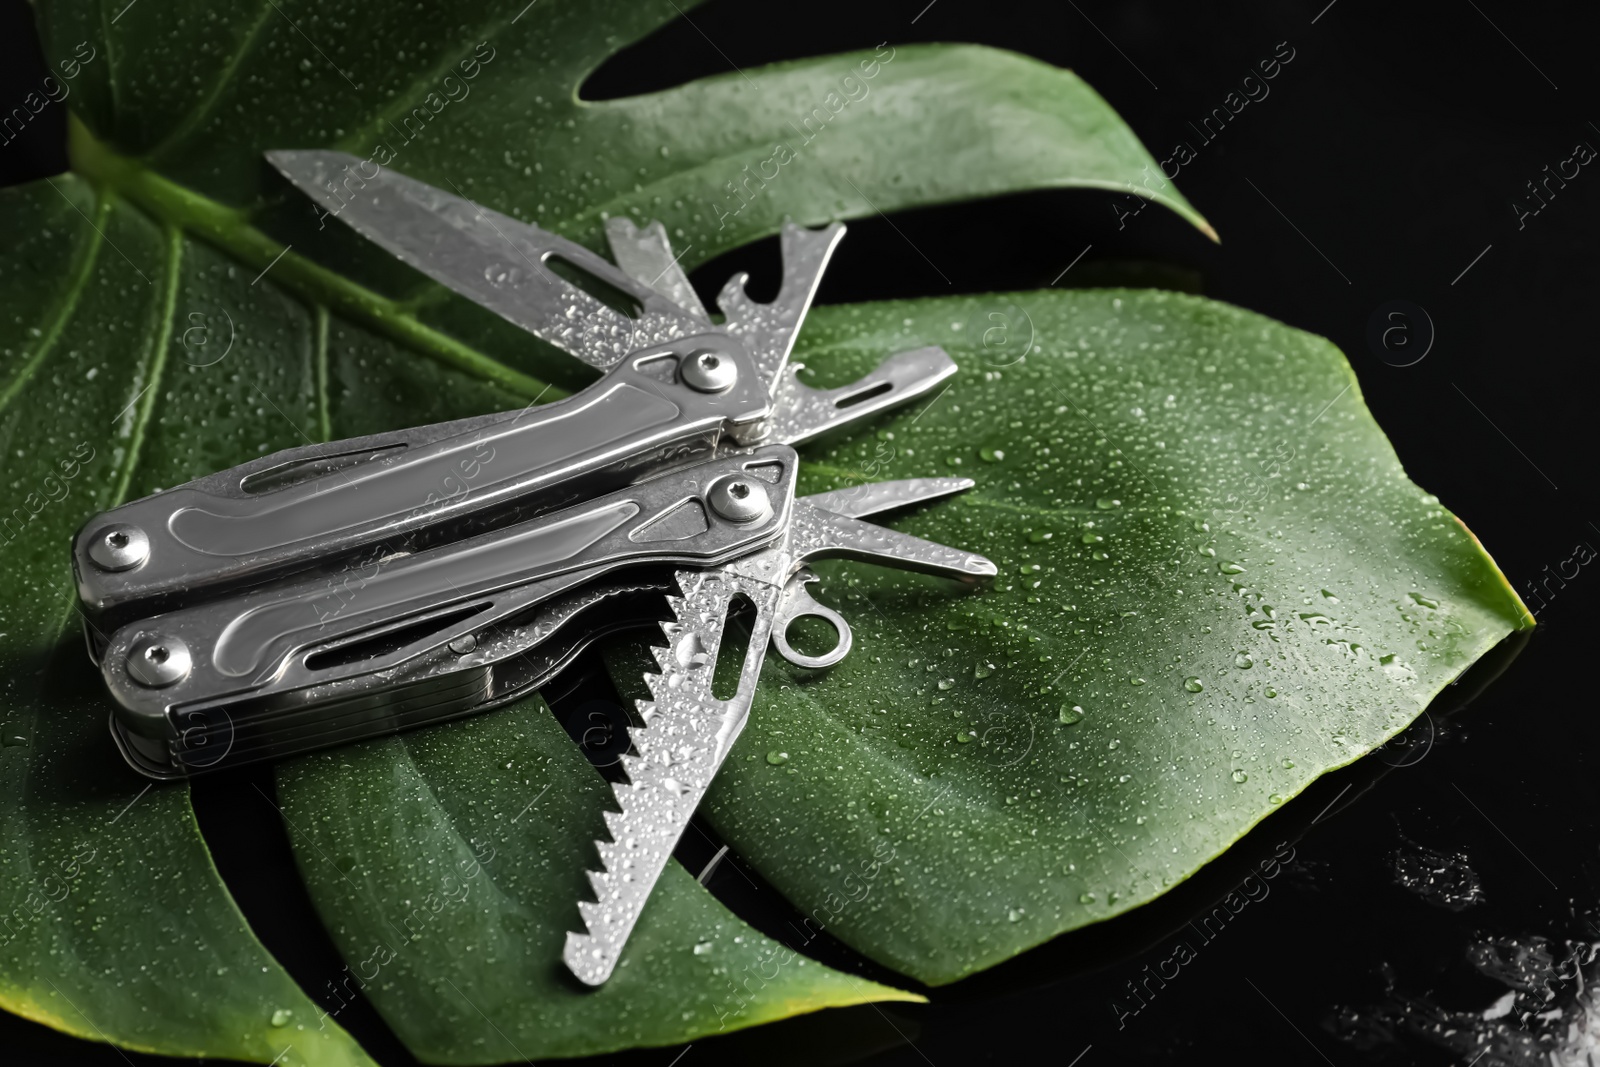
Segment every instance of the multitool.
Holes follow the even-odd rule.
[[[151,778],[178,778],[335,745],[492,709],[543,687],[595,639],[658,619],[664,594],[672,616],[622,761],[628,781],[613,785],[620,810],[604,813],[613,840],[597,843],[602,870],[588,872],[597,900],[578,903],[588,931],[569,934],[563,959],[581,981],[598,986],[610,975],[657,877],[747,720],[768,643],[790,662],[813,669],[835,665],[851,648],[849,623],[809,595],[813,560],[848,557],[973,582],[995,574],[989,560],[864,521],[971,487],[966,478],[910,478],[797,497],[798,445],[931,393],[957,369],[939,347],[900,352],[854,384],[822,391],[801,383],[789,352],[843,228],[782,228],[782,283],[772,303],[751,300],[743,273],[726,283],[710,316],[679,266],[661,223],[606,222],[614,262],[553,233],[340,152],[270,152],[271,163],[326,211],[418,271],[601,372],[580,393],[543,405],[277,452],[98,514],[75,537],[73,561],[89,648],[114,699],[111,732],[128,763]],[[719,650],[735,618],[750,634],[733,697],[720,699],[711,688]],[[837,635],[832,650],[807,656],[790,645],[789,626],[807,615],[828,621]]]

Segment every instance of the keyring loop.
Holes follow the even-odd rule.
[[[849,625],[839,613],[815,601],[806,589],[807,584],[816,580],[816,574],[803,572],[790,581],[784,592],[775,616],[771,639],[775,648],[784,659],[797,666],[815,669],[831,667],[844,659],[852,647],[853,635]],[[787,639],[788,628],[796,620],[808,616],[822,618],[836,630],[837,642],[831,650],[819,656],[806,655],[794,649]]]

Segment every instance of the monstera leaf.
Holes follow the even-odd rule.
[[[822,309],[808,324],[804,360],[846,380],[886,350],[938,342],[963,368],[945,399],[809,456],[802,492],[939,470],[975,478],[974,490],[897,525],[944,544],[981,546],[1001,572],[991,587],[963,596],[933,580],[868,566],[824,565],[821,585],[855,627],[851,656],[823,676],[767,659],[760,706],[704,805],[717,831],[800,908],[860,952],[933,986],[953,981],[1057,935],[1144,904],[1184,879],[1320,775],[1358,758],[1409,724],[1439,691],[1513,629],[1533,623],[1492,561],[1455,516],[1410,482],[1369,414],[1345,359],[1329,342],[1226,305],[1170,292],[1110,290],[1036,293]],[[617,684],[642,697],[641,672],[655,663],[637,650],[611,657]],[[891,875],[866,885],[851,862],[892,855]]]
[[[40,90],[72,108],[71,173],[0,194],[0,429],[10,501],[0,552],[0,675],[6,687],[0,755],[0,1006],[59,1029],[132,1049],[280,1064],[370,1063],[338,1023],[349,998],[363,995],[424,1062],[491,1063],[680,1041],[832,1005],[912,996],[811,961],[745,926],[677,867],[664,878],[612,983],[592,994],[563,981],[555,962],[600,831],[605,788],[536,699],[480,719],[310,757],[279,767],[277,797],[304,881],[347,966],[303,991],[256,940],[211,863],[182,785],[146,785],[121,766],[105,733],[108,706],[77,639],[66,538],[90,513],[279,448],[521,405],[582,383],[573,364],[365,248],[272,178],[260,157],[269,148],[339,147],[598,246],[604,217],[662,218],[688,265],[772,232],[785,217],[808,223],[1040,186],[1128,188],[1207,228],[1181,196],[1142,184],[1150,158],[1105,104],[1073,75],[1006,52],[959,46],[893,48],[743,70],[639,97],[590,102],[581,83],[607,57],[683,12],[671,2],[386,5],[285,0],[234,13],[196,0],[107,6],[41,0],[37,12],[53,79]],[[899,972],[935,985],[1151,898],[1198,867],[1315,776],[1381,743],[1504,632],[1531,621],[1468,532],[1406,480],[1335,351],[1321,341],[1212,302],[1134,292],[1019,296],[818,309],[798,353],[823,378],[848,376],[895,349],[940,342],[964,368],[942,400],[809,455],[807,487],[958,470],[980,480],[974,494],[905,520],[907,527],[1001,561],[1002,580],[976,595],[865,568],[829,568],[825,582],[857,627],[857,651],[823,678],[770,667],[754,717],[709,805],[718,828],[808,919]]]

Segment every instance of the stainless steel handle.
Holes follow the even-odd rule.
[[[533,510],[591,497],[695,452],[708,451],[725,428],[758,424],[770,411],[764,388],[736,340],[710,333],[638,353],[575,396],[547,405],[391,435],[285,451],[94,516],[79,532],[73,549],[80,596],[86,613],[103,631],[136,614],[160,609],[163,598],[236,588],[311,565],[334,562],[381,542],[403,549],[422,531],[467,521],[504,506]],[[727,388],[708,391],[703,366],[708,361],[733,375]],[[114,549],[132,537],[138,546],[137,558],[119,558]]]
[[[198,604],[131,623],[110,637],[101,670],[130,730],[151,738],[165,735],[172,710],[185,705],[271,696],[348,677],[381,673],[624,566],[647,563],[710,567],[751,551],[781,535],[790,517],[798,460],[786,446],[767,446],[751,453],[702,463],[547,516],[432,549],[369,561],[359,571],[287,578],[220,601]],[[759,498],[766,506],[752,510],[748,503]]]
[[[515,700],[547,684],[592,642],[627,629],[650,627],[660,616],[661,596],[672,588],[671,569],[634,568],[591,581],[477,634],[471,642],[456,641],[415,656],[398,667],[378,673],[347,676],[255,700],[186,705],[168,714],[163,736],[149,737],[135,733],[114,713],[111,732],[128,762],[139,772],[156,779],[180,778],[287,756],[489,710]]]

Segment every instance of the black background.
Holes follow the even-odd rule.
[[[608,63],[584,89],[591,98],[623,95],[776,60],[910,41],[970,41],[1011,48],[1077,71],[1120,112],[1158,159],[1184,140],[1200,149],[1177,183],[1224,236],[1218,247],[1158,208],[1119,222],[1120,197],[1063,191],[932,209],[854,223],[821,292],[823,302],[1132,281],[1194,289],[1332,338],[1349,356],[1370,406],[1412,477],[1472,526],[1520,592],[1557,570],[1581,542],[1600,546],[1594,486],[1594,239],[1600,235],[1600,166],[1588,166],[1521,227],[1512,203],[1581,142],[1600,148],[1590,6],[1479,0],[1398,5],[1354,0],[1232,3],[823,0],[786,6],[714,0]],[[608,1058],[626,1064],[749,1062],[945,1064],[1039,1056],[1052,1063],[1548,1063],[1543,1051],[1598,1048],[1566,1033],[1589,1024],[1569,959],[1600,939],[1600,807],[1590,755],[1600,749],[1593,648],[1600,566],[1591,565],[1532,601],[1540,627],[1452,688],[1404,739],[1298,797],[1200,877],[1141,912],[1061,939],[984,975],[932,993],[933,1005],[835,1010],[728,1037]],[[196,804],[223,871],[267,945],[301,977],[338,969],[293,874],[286,841],[243,780],[195,786]],[[109,1064],[164,1061],[76,1041],[5,1015],[0,1030],[7,1061]],[[1209,943],[1185,927],[1283,843],[1295,859]],[[4,3],[0,100],[20,100],[42,75],[25,5]],[[64,170],[59,110],[0,151],[0,180],[10,183]],[[1210,145],[1191,129],[1283,42],[1295,57]],[[1436,855],[1461,855],[1439,877],[1480,886],[1482,901],[1456,912],[1403,885]],[[782,913],[749,871],[728,863],[711,878],[712,889],[765,925]],[[1406,319],[1410,367],[1368,345],[1369,324],[1379,308],[1399,299],[1424,309]],[[1198,952],[1136,1012],[1125,987],[1171,956],[1180,937]],[[385,1063],[411,1063],[367,1005],[339,1016]],[[775,263],[771,241],[697,270],[703,290],[739,266]],[[1490,1023],[1480,1015],[1505,992],[1521,991],[1509,1014]],[[604,692],[583,677],[557,712]]]

